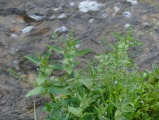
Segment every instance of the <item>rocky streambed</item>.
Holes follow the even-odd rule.
[[[25,98],[26,93],[32,88],[31,82],[35,82],[36,68],[34,65],[24,58],[25,55],[33,55],[36,51],[43,53],[46,49],[45,45],[51,42],[53,30],[57,32],[59,36],[65,36],[71,30],[75,30],[75,36],[78,37],[81,42],[79,46],[80,49],[91,48],[96,53],[101,53],[104,49],[102,45],[101,40],[104,36],[108,42],[113,43],[117,40],[109,34],[114,31],[123,34],[129,26],[133,26],[135,37],[144,43],[142,50],[139,54],[135,55],[135,59],[141,70],[144,70],[151,67],[152,63],[159,64],[159,0],[98,0],[89,0],[84,1],[80,0],[16,0],[0,0],[0,120],[33,120],[33,103],[36,102],[38,120],[42,119],[44,115],[41,111],[41,108],[47,99],[43,99],[38,96],[37,97]],[[24,81],[11,77],[8,71],[12,67],[16,72],[25,77],[26,81]],[[88,54],[87,58],[89,58]]]

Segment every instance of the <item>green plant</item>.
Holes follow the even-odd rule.
[[[29,96],[41,94],[43,96],[49,93],[50,97],[50,102],[45,104],[43,111],[48,113],[45,119],[48,120],[146,120],[157,120],[159,116],[159,99],[158,95],[159,89],[159,76],[158,78],[159,71],[158,67],[154,66],[154,71],[139,72],[137,67],[134,63],[129,57],[128,51],[130,47],[142,45],[139,41],[133,38],[133,32],[129,31],[124,37],[116,33],[111,33],[120,41],[115,44],[115,46],[111,45],[109,46],[114,50],[110,52],[111,51],[106,50],[103,54],[99,54],[95,56],[96,60],[90,60],[89,64],[83,68],[76,67],[80,64],[80,61],[76,58],[87,53],[91,50],[83,50],[81,51],[76,48],[77,43],[77,39],[72,37],[72,33],[70,33],[64,42],[64,48],[60,48],[50,45],[46,46],[50,49],[43,55],[36,54],[36,57],[27,56],[25,57],[34,63],[39,66],[38,74],[36,78],[36,87],[29,92],[26,96]],[[59,62],[51,59],[52,50],[58,53],[63,56],[63,60]],[[54,74],[57,70],[60,71],[65,71],[65,74],[59,76]]]

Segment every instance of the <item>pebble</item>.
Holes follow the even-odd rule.
[[[138,4],[138,0],[128,0],[126,1],[132,4]]]
[[[68,31],[68,28],[66,26],[62,26],[58,28],[54,31],[56,32],[63,33]]]
[[[28,26],[23,29],[20,31],[24,34],[30,32],[33,28],[33,26]]]
[[[11,34],[11,38],[17,38],[19,36],[16,34]]]
[[[120,10],[121,9],[117,6],[114,6],[115,13],[119,12]]]
[[[128,11],[124,12],[121,14],[125,17],[130,18],[131,17],[131,13]]]
[[[103,4],[99,3],[96,1],[91,1],[87,0],[85,1],[81,1],[78,6],[79,10],[84,13],[86,13],[90,11],[96,11],[100,10],[100,8],[104,6]]]
[[[94,23],[92,22],[96,19],[91,19],[90,18],[89,23]]]
[[[57,18],[59,19],[63,19],[67,17],[65,13],[60,14]]]
[[[56,8],[51,9],[54,11],[57,11],[63,9],[60,7]]]
[[[120,10],[121,4],[119,3],[117,3],[115,4],[113,10],[114,8],[114,11],[112,15],[113,16],[115,16]]]
[[[130,26],[130,24],[128,23],[124,25],[125,28],[129,28]]]
[[[77,49],[80,48],[81,45],[79,44],[78,44],[75,46]]]
[[[75,4],[74,2],[70,2],[70,4],[68,4],[72,7],[76,5]]]
[[[49,18],[52,20],[56,18],[56,17],[57,16],[53,15]]]
[[[38,21],[42,20],[47,16],[42,16],[34,15],[30,15],[28,16]]]
[[[102,14],[101,17],[102,18],[104,19],[107,18],[108,15],[106,14]]]

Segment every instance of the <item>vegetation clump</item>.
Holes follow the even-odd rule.
[[[94,60],[90,60],[87,66],[81,68],[77,67],[80,63],[78,57],[90,52],[90,50],[79,50],[76,46],[78,43],[77,39],[73,37],[71,33],[68,36],[64,42],[64,46],[61,48],[50,45],[46,46],[50,49],[43,55],[36,54],[36,57],[28,56],[25,57],[34,63],[39,66],[38,73],[36,77],[36,87],[29,92],[26,96],[41,95],[43,96],[48,95],[50,96],[50,102],[45,104],[43,111],[48,113],[45,119],[48,120],[157,120],[159,117],[159,68],[155,65],[153,65],[153,70],[144,72],[139,71],[137,66],[129,56],[129,48],[142,45],[139,41],[133,38],[133,32],[129,31],[126,35],[122,36],[116,33],[112,33],[119,41],[114,45],[108,45],[112,48],[111,52],[107,50],[104,53],[96,55]],[[58,53],[64,57],[60,62],[52,59],[51,58],[53,51]],[[53,74],[57,71],[64,71],[65,74],[59,75]]]

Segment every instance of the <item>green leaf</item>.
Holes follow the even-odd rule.
[[[49,45],[46,46],[58,53],[63,54],[65,52],[63,50],[57,47]]]
[[[68,107],[68,111],[75,115],[75,116],[82,117],[83,115],[82,110],[79,106],[78,108],[72,107]]]
[[[57,38],[58,37],[56,33],[57,32],[54,32],[52,33],[53,37]]]
[[[112,35],[118,39],[122,41],[125,39],[119,34],[115,32],[112,32],[111,35]]]
[[[32,56],[24,56],[24,57],[37,65],[40,63],[40,59],[36,58]]]
[[[75,55],[76,56],[80,56],[85,54],[91,52],[91,50],[80,50],[82,51],[77,51]]]
[[[92,81],[92,80],[88,78],[88,79],[83,80],[85,79],[79,79],[80,82],[86,87],[91,90],[92,88],[91,89]]]
[[[61,64],[57,64],[55,65],[49,65],[49,67],[51,67],[53,69],[57,70],[62,69],[62,65]]]
[[[25,97],[29,97],[30,96],[42,94],[44,91],[46,89],[40,86],[39,86],[33,89],[25,95],[27,96]]]
[[[36,81],[38,86],[42,84],[47,78],[47,76],[43,75],[39,75],[36,77]]]
[[[68,89],[67,91],[65,88],[62,87],[52,86],[47,88],[49,93],[51,93],[55,95],[68,95],[70,93]]]
[[[73,71],[74,67],[72,63],[72,65],[67,65],[63,64],[63,66],[62,66],[65,71],[70,75]]]

